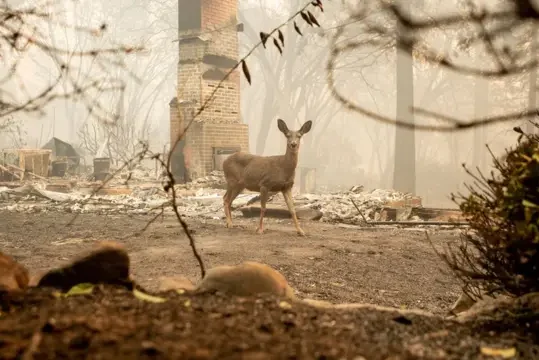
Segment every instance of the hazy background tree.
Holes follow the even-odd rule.
[[[94,20],[83,25],[73,21],[65,7],[59,2],[39,2],[17,3],[4,1],[0,5],[0,27],[1,57],[3,65],[0,75],[1,80],[0,93],[0,122],[4,131],[18,127],[21,133],[31,128],[34,136],[38,134],[42,119],[50,115],[50,110],[67,101],[70,105],[74,104],[90,113],[92,117],[104,122],[114,122],[115,118],[111,117],[103,100],[112,94],[122,93],[129,76],[123,60],[126,54],[136,53],[138,48],[110,42],[103,44],[103,38],[107,31],[107,24]],[[15,138],[3,136],[2,140],[8,142],[2,146],[14,146]],[[71,129],[71,122],[65,122],[65,129]],[[120,75],[116,77],[111,76],[112,70]]]
[[[460,166],[462,162],[480,165],[486,171],[491,165],[476,159],[488,156],[482,142],[488,143],[495,153],[499,153],[516,138],[511,129],[516,123],[495,123],[477,132],[472,128],[455,133],[414,131],[394,129],[395,119],[412,116],[407,109],[412,105],[426,111],[414,111],[414,124],[440,126],[448,125],[450,121],[441,121],[442,115],[470,119],[481,113],[496,116],[510,112],[522,114],[529,111],[534,93],[522,90],[534,82],[526,68],[503,75],[494,74],[482,84],[475,79],[493,71],[492,52],[485,48],[477,17],[469,12],[469,2],[457,0],[424,0],[416,2],[370,0],[366,1],[347,0],[343,1],[324,1],[324,12],[313,10],[322,27],[309,26],[298,17],[297,22],[304,36],[300,37],[291,24],[283,27],[286,42],[282,57],[273,45],[255,50],[248,62],[253,78],[253,86],[242,82],[242,118],[250,127],[251,152],[259,154],[275,154],[284,151],[283,139],[276,129],[275,120],[280,116],[292,126],[308,118],[314,121],[313,131],[303,144],[300,166],[316,167],[321,191],[332,191],[360,184],[370,188],[399,188],[422,196],[425,204],[440,206],[452,205],[447,193],[457,190],[466,177]],[[177,2],[170,0],[146,2],[138,0],[115,2],[81,0],[76,5],[66,2],[63,11],[65,21],[78,27],[98,27],[103,23],[107,24],[105,36],[94,36],[91,32],[77,35],[45,23],[46,34],[52,34],[50,41],[70,47],[66,59],[79,70],[71,74],[70,81],[82,81],[101,69],[94,62],[75,59],[76,49],[91,46],[103,49],[119,42],[134,42],[145,47],[145,51],[113,63],[117,68],[106,73],[111,82],[126,78],[120,69],[129,68],[134,75],[125,81],[125,93],[93,94],[104,104],[101,115],[119,119],[116,136],[147,138],[155,150],[161,150],[169,138],[168,102],[176,92],[178,50],[177,35]],[[91,119],[88,104],[67,102],[59,98],[47,103],[47,115],[37,120],[22,114],[13,120],[22,123],[28,146],[41,146],[52,134],[70,142],[88,140],[94,129],[91,149],[113,136],[110,130]],[[239,0],[239,20],[245,24],[245,31],[239,35],[241,54],[259,40],[259,31],[270,31],[307,3],[299,0]],[[530,30],[519,25],[503,30],[516,15],[511,9],[505,18],[484,24],[489,32],[502,31],[511,51],[520,59],[531,52]],[[42,69],[49,65],[37,54],[32,54],[35,64],[27,61],[23,72],[32,85],[43,84],[55,77]],[[497,2],[476,1],[478,9],[493,15],[517,3],[506,0]],[[402,39],[398,57],[396,53],[396,26],[406,22],[408,35]],[[449,60],[467,68],[482,64],[484,74],[460,70],[448,65]],[[446,19],[448,14],[456,14],[458,22],[435,23],[436,18]],[[0,136],[1,147],[11,146],[8,137]],[[328,62],[332,66],[331,79],[327,77]],[[59,69],[54,61],[50,61],[50,69]],[[427,111],[436,112],[436,116],[428,116]],[[481,90],[481,86],[488,86],[488,92]],[[403,138],[408,144],[399,145]]]

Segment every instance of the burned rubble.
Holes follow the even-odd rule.
[[[162,180],[154,171],[140,168],[122,172],[106,183],[85,181],[80,178],[55,180],[53,179],[0,184],[0,210],[31,213],[36,212],[91,213],[106,214],[150,214],[159,211],[171,212],[170,203],[170,195],[163,190]],[[420,221],[425,219],[412,210],[421,208],[421,199],[397,191],[382,189],[364,190],[362,186],[355,186],[345,192],[308,194],[294,193],[294,200],[299,217],[326,222],[360,225],[373,221],[402,220]],[[208,175],[184,184],[175,185],[178,206],[182,216],[212,219],[220,219],[224,217],[222,198],[225,191],[226,183],[222,172],[214,171]],[[251,216],[244,210],[250,206],[252,215],[260,211],[257,207],[258,193],[244,192],[235,199],[233,206],[235,216]],[[286,211],[286,206],[282,194],[274,194],[268,202],[268,208]],[[307,216],[307,210],[312,211]]]

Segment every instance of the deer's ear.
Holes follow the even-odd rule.
[[[305,122],[302,126],[299,131],[302,135],[308,133],[311,129],[312,125],[312,121],[308,120],[310,121]]]
[[[286,124],[282,119],[279,119],[277,120],[278,124],[278,128],[282,133],[286,135],[289,131],[289,130]]]

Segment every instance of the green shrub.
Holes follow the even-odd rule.
[[[476,175],[467,170],[474,180],[474,185],[467,185],[469,195],[452,195],[453,199],[458,205],[470,224],[470,229],[463,233],[459,245],[448,249],[442,256],[453,271],[465,284],[465,288],[478,288],[490,294],[503,293],[516,296],[539,291],[539,136],[523,134],[519,127],[514,129],[521,134],[516,147],[507,150],[506,156],[494,160],[494,165],[497,171],[493,172],[487,177],[480,173]]]

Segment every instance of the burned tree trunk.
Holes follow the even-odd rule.
[[[404,48],[408,45],[405,43],[406,29],[402,24],[398,24],[397,52],[396,69],[396,85],[397,93],[396,114],[398,119],[410,123],[414,123],[414,116],[411,110],[414,104],[414,82],[413,57]],[[401,127],[396,127],[395,138],[393,188],[399,191],[411,193],[415,193],[416,189],[416,162],[415,139],[415,130]],[[418,1],[414,1],[416,7],[422,6],[422,0]],[[408,4],[408,10],[412,9],[412,5]]]

